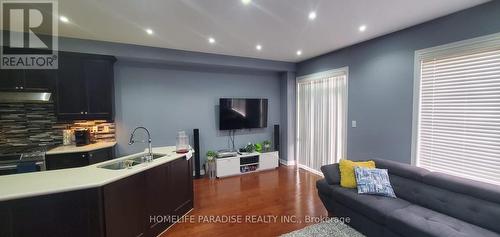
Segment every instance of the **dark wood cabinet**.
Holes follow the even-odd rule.
[[[0,72],[0,89],[5,90],[18,90],[23,86],[24,82],[24,70],[9,70],[1,69]]]
[[[116,59],[111,56],[96,55],[62,52],[60,54],[57,85],[57,117],[61,120],[98,119],[113,120],[113,108],[114,92],[113,87],[114,73],[113,66]]]
[[[59,55],[59,64],[57,84],[57,94],[56,109],[58,118],[63,119],[67,119],[83,117],[86,109],[85,83],[81,75],[82,71],[80,58],[77,54],[67,53],[61,53]]]
[[[168,216],[173,215],[174,204],[170,202],[170,196],[176,191],[171,187],[169,187],[170,183],[168,179],[168,173],[170,169],[169,163],[164,165],[158,166],[151,169],[146,172],[146,182],[147,188],[146,199],[147,203],[146,214],[149,216]],[[146,226],[149,236],[156,236],[174,223],[171,220],[157,219],[152,218],[151,220],[148,219]]]
[[[57,80],[57,70],[26,70],[25,72],[24,83],[24,88],[25,90],[36,91],[49,91],[54,92],[56,80]]]
[[[114,152],[113,148],[104,148],[106,149],[101,149],[88,152],[88,155],[89,165],[98,163],[109,160],[114,159]]]
[[[45,195],[8,201],[0,204],[0,211],[1,221],[0,236],[13,237],[23,237],[42,236],[61,237],[72,236],[76,237],[97,236],[103,236],[103,225],[102,216],[99,210],[102,210],[101,195],[100,190],[96,188],[62,193]],[[7,213],[7,220],[2,216]]]
[[[114,159],[114,153],[113,148],[105,148],[88,152],[74,153],[67,153],[51,155],[46,155],[46,166],[48,170],[53,170],[71,168],[81,167],[102,162],[108,160]]]
[[[113,79],[114,75],[113,68],[113,62],[108,59],[88,59],[83,62],[83,75],[87,90],[87,112],[86,116],[95,119],[108,119],[112,116],[114,92],[113,87]]]
[[[186,175],[184,174],[192,172],[192,164],[191,160],[187,161],[184,159],[178,159],[169,163],[169,169],[167,175],[167,179],[169,183],[167,186],[172,189],[172,191],[176,193],[176,195],[172,195],[169,199],[173,206],[172,215],[181,216],[191,209],[193,206],[193,179],[192,175]]]
[[[57,75],[57,70],[38,70],[34,69],[30,70],[6,70],[2,69],[0,72],[0,90],[15,91],[47,91],[54,92],[54,88]]]
[[[146,222],[145,213],[145,206],[147,203],[145,196],[145,186],[146,182],[144,173],[139,173],[112,183],[103,187],[105,220],[106,226],[106,237],[136,237],[145,236],[146,229],[144,227]]]
[[[13,237],[12,228],[12,214],[11,205],[12,207],[11,201],[7,201],[9,202],[0,202],[0,236],[5,237]]]
[[[104,190],[108,189],[104,196],[106,202],[117,202],[111,198],[117,195],[129,195],[131,199],[120,200],[119,203],[113,203],[113,208],[129,207],[125,214],[123,211],[113,212],[110,211],[106,218],[110,218],[111,224],[106,221],[107,236],[157,236],[185,214],[193,208],[193,192],[192,161],[181,158],[150,169],[142,173],[145,176],[138,178],[133,176],[122,180],[120,184],[115,183],[105,186]],[[139,190],[139,205],[133,206],[127,206],[135,200],[135,194],[128,194],[125,187],[137,187],[132,185],[138,185],[142,182],[144,189]],[[141,225],[141,231],[137,230],[138,226],[135,224],[126,225],[122,223],[134,222]],[[154,219],[159,216],[163,218]]]

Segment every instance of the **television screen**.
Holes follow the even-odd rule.
[[[229,98],[221,98],[220,101],[219,126],[219,130],[231,130],[235,129],[256,128],[262,128],[267,127],[267,119],[268,99],[251,99]]]

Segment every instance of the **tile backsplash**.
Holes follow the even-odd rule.
[[[86,128],[93,132],[96,141],[115,141],[115,124],[103,120],[85,121],[58,122],[54,111],[54,105],[50,103],[0,103],[0,148],[14,146],[31,146],[35,145],[46,146],[52,146],[62,144],[62,130],[69,129]]]

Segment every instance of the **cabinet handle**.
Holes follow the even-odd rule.
[[[20,89],[23,89],[23,87],[20,87]]]
[[[79,112],[82,114],[84,114],[84,112]]]
[[[85,158],[85,155],[83,153],[82,158]]]
[[[85,112],[86,115],[88,112]]]
[[[15,89],[19,89],[19,87],[15,87]]]

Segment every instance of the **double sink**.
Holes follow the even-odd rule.
[[[111,163],[110,163],[103,165],[97,167],[100,168],[112,170],[116,170],[129,169],[135,166],[146,162],[146,160],[147,154],[142,154],[134,157],[131,157],[127,159],[121,160]],[[158,154],[152,153],[152,158],[153,160],[165,156],[164,154]]]

